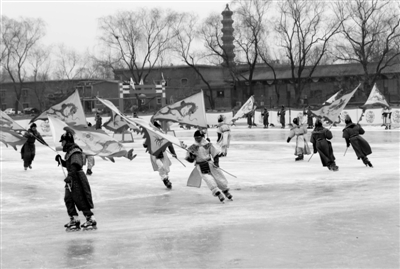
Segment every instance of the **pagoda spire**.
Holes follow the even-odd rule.
[[[233,25],[232,15],[233,13],[229,8],[229,4],[226,4],[225,10],[220,14],[224,17],[221,21],[221,22],[223,26],[221,30],[223,34],[221,39],[223,43],[222,47],[224,51],[223,53],[224,55],[224,61],[223,65],[226,66],[231,66],[235,64],[234,61],[234,57],[235,59],[233,40],[234,40],[233,33],[234,29],[232,25]]]

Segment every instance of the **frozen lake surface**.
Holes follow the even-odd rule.
[[[375,168],[366,168],[350,147],[345,156],[345,142],[340,128],[333,127],[333,148],[339,171],[332,172],[322,166],[317,154],[308,163],[309,155],[301,162],[294,162],[294,142],[286,143],[288,129],[249,129],[244,126],[237,126],[232,129],[233,139],[227,157],[219,159],[221,167],[238,178],[227,176],[234,200],[222,204],[211,193],[204,183],[201,188],[186,187],[186,181],[194,165],[184,161],[185,151],[177,149],[178,157],[185,163],[186,167],[173,159],[170,176],[174,188],[168,191],[152,168],[149,157],[142,146],[143,139],[135,134],[135,142],[125,144],[127,148],[133,147],[138,155],[133,161],[118,157],[114,163],[97,158],[90,181],[95,207],[94,211],[98,224],[98,231],[66,233],[63,225],[69,221],[63,200],[64,191],[63,172],[54,160],[55,152],[37,143],[37,151],[32,170],[24,171],[20,153],[1,144],[1,268],[399,268],[399,158],[400,130],[385,131],[376,127],[367,127],[364,137],[371,145],[373,153],[369,158]],[[193,130],[176,129],[176,135],[189,145],[193,142]],[[216,140],[216,129],[209,129],[211,142]],[[46,141],[53,146],[52,137],[46,137]]]

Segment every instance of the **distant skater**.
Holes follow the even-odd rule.
[[[280,118],[280,122],[282,126],[281,128],[285,128],[285,117],[286,111],[284,106],[282,104],[281,109],[279,112],[278,110],[278,114],[277,114]]]
[[[268,128],[269,124],[269,113],[267,107],[264,107],[264,109],[262,113],[263,121],[264,128]]]
[[[35,157],[36,153],[35,141],[37,140],[41,142],[42,144],[47,145],[47,144],[43,139],[39,132],[37,130],[37,124],[33,123],[23,136],[28,139],[27,140],[24,144],[21,149],[21,159],[23,159],[23,162],[24,170],[27,170],[28,166],[31,170],[32,168],[32,163]]]
[[[321,119],[317,119],[315,123],[315,127],[312,132],[310,141],[313,145],[314,154],[318,152],[321,160],[322,166],[327,168],[332,171],[338,171],[338,167],[335,162],[335,155],[334,157],[332,146],[330,141],[333,137],[332,132],[328,129],[323,127]]]
[[[221,148],[221,152],[220,156],[227,156],[228,149],[230,145],[231,133],[230,127],[226,122],[226,118],[224,115],[220,115],[218,119],[217,132],[218,137],[217,140],[217,145]]]
[[[362,137],[359,135],[363,135],[365,132],[363,128],[362,128],[360,124],[354,124],[351,119],[349,115],[346,115],[345,120],[346,127],[343,130],[343,137],[346,142],[347,148],[352,146],[356,154],[358,159],[361,159],[366,166],[373,167],[372,163],[369,160],[367,156],[373,153],[368,142]]]

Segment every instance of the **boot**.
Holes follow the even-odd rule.
[[[86,174],[88,175],[92,175],[92,173],[91,169],[87,169]]]
[[[80,229],[80,220],[74,217],[70,217],[70,222],[69,222],[63,226],[66,228],[66,231],[79,231]]]
[[[164,186],[165,185],[168,189],[172,189],[172,184],[169,180],[168,178],[169,177],[163,179]]]
[[[81,226],[82,229],[86,230],[90,230],[97,229],[97,223],[93,215],[92,216],[86,217],[86,219],[87,221],[83,224]]]
[[[233,196],[229,193],[229,190],[227,190],[223,191],[223,192],[227,199],[232,200]]]
[[[367,165],[372,168],[373,168],[373,167],[372,163],[368,160],[366,165]]]
[[[304,158],[303,154],[300,154],[296,159],[295,157],[295,161],[299,161],[304,159]]]
[[[215,193],[215,197],[216,196],[219,198],[220,202],[224,203],[225,198],[224,198],[223,194],[219,191]]]

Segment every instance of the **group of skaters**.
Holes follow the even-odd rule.
[[[83,173],[83,167],[91,156],[85,156],[81,148],[75,143],[73,135],[67,131],[61,136],[59,141],[65,154],[63,159],[58,153],[54,161],[66,168],[68,173],[65,179],[65,189],[64,200],[70,220],[65,226],[67,231],[92,230],[98,227],[92,211],[94,206],[89,182],[86,175],[91,173]],[[227,156],[231,136],[230,124],[226,122],[226,118],[223,114],[218,117],[217,133],[218,137],[216,143],[211,143],[204,130],[196,130],[193,135],[194,141],[187,149],[185,160],[196,165],[188,178],[188,186],[197,181],[198,187],[203,180],[210,190],[212,195],[218,198],[221,203],[226,199],[232,200],[233,197],[229,190],[228,182],[222,170],[219,166],[219,158]],[[332,133],[329,129],[323,127],[321,120],[317,119],[315,123],[315,127],[311,134],[311,142],[315,153],[319,153],[323,166],[333,171],[338,171],[331,143]],[[361,126],[352,122],[351,118],[347,115],[345,120],[346,126],[343,130],[343,134],[347,147],[352,146],[358,158],[362,160],[366,166],[373,167],[367,157],[372,151],[367,141],[360,136],[365,133]],[[155,155],[149,154],[154,170],[158,172],[161,180],[168,189],[173,188],[169,177],[171,162],[168,157],[167,150],[173,158],[177,158],[173,145]],[[303,160],[304,156],[311,153],[305,136],[307,132],[307,125],[302,123],[299,118],[295,118],[287,140],[288,144],[294,137],[296,141],[295,153],[297,161]],[[26,133],[28,140],[23,147],[21,153],[23,157],[25,170],[31,166],[34,157],[35,147],[34,143],[36,139],[40,140],[45,143],[36,128],[34,122]],[[78,211],[82,212],[86,220],[81,226]],[[163,132],[161,125],[157,121],[153,121],[154,126]],[[145,140],[144,147],[148,147]],[[30,152],[30,159],[26,158]]]

